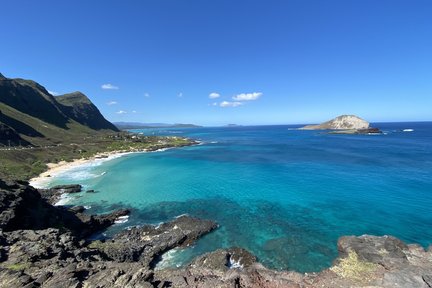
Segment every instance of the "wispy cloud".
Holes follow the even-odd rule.
[[[144,97],[146,97],[146,98],[150,97],[150,94],[146,92],[145,94],[144,92]]]
[[[132,113],[137,113],[137,111],[135,110],[133,110]]]
[[[107,102],[107,106],[108,104],[109,106],[117,104],[117,102],[115,101],[114,101]]]
[[[178,99],[179,98],[182,98],[183,97],[183,93],[181,92],[177,94]]]
[[[252,93],[244,93],[236,95],[237,96],[232,97],[233,100],[238,101],[249,101],[256,100],[264,94],[260,92],[254,92]]]
[[[210,100],[211,99],[215,99],[220,97],[220,94],[215,92],[211,93],[209,95]]]
[[[235,107],[243,105],[243,103],[241,102],[233,102],[227,101],[223,101],[218,105],[221,107]]]
[[[101,85],[101,88],[105,90],[118,90],[119,88],[119,87],[109,83]]]
[[[47,90],[50,94],[54,96],[58,96],[59,94],[59,93],[54,91],[48,90]]]
[[[116,112],[116,114],[127,114],[127,112],[123,110],[119,110],[121,111]]]

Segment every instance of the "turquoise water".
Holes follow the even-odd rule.
[[[276,126],[146,130],[138,131],[148,134],[187,136],[202,140],[204,145],[151,153],[133,154],[97,165],[81,167],[56,178],[53,183],[81,183],[88,189],[94,189],[98,193],[82,193],[68,204],[90,205],[89,213],[105,212],[121,207],[130,207],[133,211],[128,222],[116,225],[106,232],[107,237],[128,226],[166,221],[183,214],[216,220],[220,225],[219,229],[200,240],[193,247],[171,253],[164,261],[163,265],[182,265],[198,255],[221,247],[240,246],[252,251],[265,266],[277,269],[291,269],[303,272],[317,271],[329,266],[337,254],[336,243],[339,236],[368,234],[397,236],[410,243],[419,243],[426,246],[432,242],[432,141],[432,123],[386,123],[375,125],[385,130],[385,135],[330,135],[315,131],[299,131],[290,126]],[[406,128],[415,129],[411,132],[402,132]]]

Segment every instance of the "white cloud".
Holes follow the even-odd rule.
[[[108,104],[109,106],[117,104],[117,102],[115,101],[114,101],[107,102],[107,106]]]
[[[119,88],[119,87],[109,83],[101,85],[101,88],[105,90],[118,90]]]
[[[58,96],[59,94],[59,93],[54,91],[48,90],[47,90],[50,94],[54,96]]]
[[[150,94],[148,93],[144,93],[144,97],[148,98],[149,96],[150,98]]]
[[[218,106],[218,104],[219,103],[216,102],[212,103],[212,106]]]
[[[126,114],[127,112],[123,110],[119,110],[121,111],[116,112],[116,114]]]
[[[264,94],[260,92],[254,92],[252,93],[244,93],[236,95],[237,96],[232,97],[233,100],[238,101],[249,101],[256,100]]]
[[[220,94],[215,92],[211,93],[209,95],[210,100],[211,99],[215,99],[220,97]]]
[[[183,93],[181,92],[179,93],[178,93],[177,97],[182,98],[183,97]]]
[[[132,113],[137,113],[137,111],[135,110],[133,110]]]
[[[224,101],[220,103],[219,106],[222,107],[235,107],[243,105],[243,103],[241,102],[234,102]]]

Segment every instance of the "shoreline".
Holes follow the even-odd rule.
[[[47,186],[52,179],[70,170],[89,164],[101,163],[116,159],[130,154],[141,153],[146,153],[151,152],[162,151],[167,148],[162,149],[153,151],[148,151],[144,150],[140,151],[118,151],[102,152],[88,158],[83,158],[75,159],[69,162],[65,161],[61,161],[57,163],[47,163],[47,170],[43,172],[37,176],[32,178],[28,181],[30,185],[36,188],[41,189],[48,188]]]
[[[32,178],[28,181],[30,185],[34,187],[39,189],[48,188],[47,186],[51,180],[60,174],[87,164],[97,163],[101,163],[122,157],[130,154],[141,153],[160,152],[175,148],[178,148],[188,146],[201,145],[204,143],[200,141],[196,141],[188,145],[167,147],[163,147],[156,149],[142,149],[122,150],[103,152],[98,153],[90,157],[86,158],[73,159],[72,161],[62,161],[55,163],[47,163],[47,170],[43,172],[37,176]]]
[[[131,151],[127,152],[123,151],[113,151],[111,152],[102,152],[88,158],[75,159],[69,162],[65,161],[61,161],[57,163],[46,163],[48,169],[37,176],[29,180],[29,185],[30,185],[36,188],[47,188],[47,186],[51,180],[60,174],[87,164],[96,163],[100,163],[108,161],[122,157],[129,154],[136,153],[144,153],[149,151]]]
[[[316,272],[302,273],[290,269],[278,270],[266,268],[254,254],[240,247],[221,248],[195,257],[186,265],[174,268],[157,265],[164,256],[169,257],[179,249],[192,245],[199,239],[216,229],[219,225],[214,221],[181,215],[159,226],[149,225],[137,226],[119,233],[107,240],[97,240],[87,238],[93,234],[126,219],[130,211],[126,209],[120,209],[104,215],[85,215],[82,210],[69,210],[55,207],[46,203],[37,190],[22,182],[15,183],[3,183],[2,192],[10,201],[5,202],[6,212],[1,214],[0,223],[6,228],[2,235],[2,239],[6,244],[3,249],[4,255],[0,262],[0,287],[7,287],[97,287],[237,287],[241,288],[252,287],[336,287],[431,287],[432,279],[431,247],[427,250],[417,244],[408,244],[392,236],[374,236],[370,235],[352,236],[342,236],[337,240],[338,254],[331,266]],[[47,223],[43,228],[39,223]]]

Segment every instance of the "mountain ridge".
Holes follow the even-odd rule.
[[[39,145],[41,139],[52,142],[61,142],[66,138],[70,138],[82,134],[91,134],[92,132],[105,131],[117,132],[119,131],[112,123],[105,119],[98,109],[87,96],[80,92],[74,92],[58,96],[51,95],[45,87],[35,81],[19,78],[7,78],[0,72],[0,121],[3,131],[1,144],[5,145],[6,140],[13,140],[11,144],[22,143]],[[6,139],[10,135],[11,139]]]

